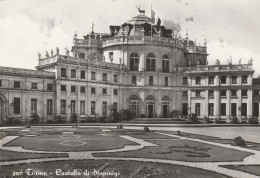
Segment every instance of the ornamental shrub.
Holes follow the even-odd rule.
[[[239,136],[237,137],[235,137],[234,140],[233,140],[235,145],[240,146],[245,146],[245,142],[243,138]]]
[[[144,128],[144,132],[149,132],[149,130],[150,132],[149,127],[145,126]]]

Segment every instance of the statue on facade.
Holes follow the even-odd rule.
[[[103,56],[103,61],[105,64],[105,56]]]
[[[59,53],[59,48],[57,46],[56,51],[57,56]]]
[[[208,65],[208,60],[206,58],[205,63],[205,65]]]
[[[65,47],[66,52],[66,56],[69,56],[69,50],[66,48]]]
[[[77,39],[77,32],[75,31],[74,35],[74,39]]]
[[[39,51],[38,53],[38,55],[39,61],[41,59],[41,55]]]
[[[157,33],[158,37],[161,37],[162,36],[162,32],[159,30]]]
[[[199,66],[201,61],[198,59],[197,62],[197,66]]]
[[[241,65],[242,61],[241,57],[239,60],[239,65]]]
[[[119,58],[119,63],[122,64],[122,60],[123,59]]]
[[[232,65],[232,57],[230,55],[230,57],[227,61],[228,65]]]
[[[143,27],[142,32],[142,36],[144,36],[145,31]]]
[[[219,59],[216,59],[216,63],[214,64],[219,65],[220,65],[220,63]]]
[[[102,40],[103,36],[101,33],[99,37],[100,37],[100,40]]]
[[[46,52],[45,57],[48,58],[49,56],[47,49]]]
[[[52,49],[51,52],[51,56],[55,55],[54,54]]]
[[[253,60],[252,56],[248,61],[248,64],[251,65],[252,65],[253,61]]]
[[[118,33],[118,32],[115,28],[115,33],[114,31],[115,37],[117,37]]]

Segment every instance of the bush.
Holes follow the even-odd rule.
[[[249,124],[259,124],[259,122],[258,118],[249,118],[248,121]]]
[[[31,117],[31,120],[28,122],[31,124],[39,123],[40,119],[40,118],[37,114],[33,114]]]
[[[179,118],[181,116],[181,112],[177,110],[174,110],[170,112],[169,116],[172,118]]]
[[[144,132],[149,132],[149,130],[150,132],[149,127],[145,126],[144,128]]]
[[[245,146],[245,142],[243,138],[239,136],[237,137],[235,137],[234,140],[233,140],[235,145],[240,146]]]
[[[190,115],[190,119],[192,123],[200,123],[200,122],[197,116],[195,116],[197,115],[193,113]]]
[[[76,123],[77,121],[77,115],[76,114],[72,114],[70,118],[71,118],[71,123]]]
[[[56,115],[58,116],[55,116],[54,121],[57,123],[66,123],[66,118],[60,116],[60,115]]]
[[[236,124],[240,123],[239,122],[238,118],[236,116],[232,116],[231,121],[231,123]]]

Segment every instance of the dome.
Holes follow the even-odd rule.
[[[146,23],[150,23],[151,21],[152,20],[148,17],[142,14],[139,15],[132,17],[133,18],[125,23],[127,23],[133,25],[140,25]]]

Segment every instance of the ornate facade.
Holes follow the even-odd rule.
[[[116,110],[129,109],[133,117],[154,117],[167,118],[171,110],[177,110],[186,115],[193,113],[200,117],[206,118],[229,120],[231,116],[246,117],[259,116],[259,88],[257,82],[253,83],[252,76],[254,72],[251,61],[247,64],[240,64],[234,65],[231,60],[227,65],[221,65],[217,59],[216,65],[208,65],[206,40],[204,45],[200,46],[188,38],[188,34],[183,38],[165,27],[152,23],[151,19],[143,14],[139,14],[120,26],[110,26],[110,34],[92,32],[79,40],[76,33],[74,37],[72,51],[66,50],[66,55],[61,55],[57,47],[55,55],[52,50],[50,56],[47,51],[44,59],[39,53],[39,62],[36,70],[30,70],[0,67],[0,118],[2,123],[7,117],[15,117],[23,119],[29,118],[33,114],[37,114],[44,120],[51,119],[57,115],[68,118],[74,113],[81,118],[101,116],[108,116]]]

